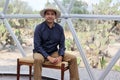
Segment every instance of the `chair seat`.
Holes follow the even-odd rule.
[[[32,56],[26,56],[28,57],[19,58],[19,62],[22,63],[29,63],[33,64],[34,62],[34,60]],[[68,66],[68,62],[62,61],[62,62],[57,64],[53,64],[48,61],[46,61],[43,63],[43,67],[45,64],[45,66],[50,65],[48,66],[52,65],[51,66],[61,67],[61,64],[64,64],[66,68]]]
[[[19,62],[32,63],[34,63],[34,60],[32,56],[26,56],[28,57],[19,58]]]
[[[34,62],[34,60],[32,56],[26,56],[28,57],[18,58],[17,61],[17,80],[19,80],[20,74],[20,69],[21,65],[25,65],[29,66],[29,80],[31,80],[32,71],[32,67]],[[53,64],[48,61],[46,61],[43,63],[43,67],[48,68],[56,69],[60,69],[61,71],[61,80],[64,80],[64,71],[65,71],[69,69],[68,62],[63,61],[57,64]]]

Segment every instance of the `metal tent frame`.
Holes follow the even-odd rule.
[[[89,19],[93,19],[106,20],[120,20],[120,16],[118,15],[99,15],[83,14],[70,14],[71,8],[73,5],[75,1],[76,0],[71,0],[70,3],[70,4],[67,10],[66,10],[58,0],[54,0],[54,1],[58,6],[63,14],[61,17],[63,21],[60,23],[63,24],[66,22],[69,26],[69,28],[72,34],[74,39],[75,39],[75,42],[79,51],[83,61],[85,65],[85,67],[88,73],[91,80],[104,80],[104,79],[110,71],[120,57],[120,48],[114,57],[112,58],[110,62],[106,68],[101,74],[98,78],[99,79],[95,79],[94,75],[91,70],[84,51],[83,50],[79,40],[78,39],[77,34],[76,36],[76,32],[73,26],[73,24],[71,20],[71,18]],[[10,0],[6,0],[5,4],[4,5],[3,11],[1,12],[0,13],[0,18],[3,22],[5,26],[11,35],[14,41],[16,42],[17,46],[21,53],[24,58],[26,56],[25,52],[20,44],[11,28],[11,27],[7,19],[22,18],[33,18],[33,19],[37,18],[41,18],[42,17],[38,14],[13,14],[15,15],[10,14],[6,14],[6,13],[9,3]]]

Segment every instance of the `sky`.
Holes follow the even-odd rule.
[[[33,9],[34,10],[39,10],[43,9],[45,4],[47,1],[47,0],[33,0],[35,1],[31,0],[22,0],[20,1],[24,1],[28,3],[28,5],[30,5]],[[53,2],[53,0],[49,0],[51,2]]]
[[[35,1],[31,0],[22,0],[20,1],[24,1],[28,3],[28,5],[30,5],[33,9],[34,10],[39,10],[43,9],[47,1],[47,0],[33,0]],[[81,0],[84,1],[88,3],[89,9],[91,9],[92,5],[90,4],[94,4],[99,3],[100,0]],[[54,0],[48,0],[50,2],[54,2]],[[116,2],[117,0],[113,0],[113,2]],[[57,0],[59,1],[61,0]],[[119,2],[120,0],[118,0]]]
[[[28,5],[30,5],[33,9],[34,10],[39,10],[43,9],[45,4],[47,1],[48,0],[33,0],[35,1],[31,0],[22,0],[20,1],[24,1],[28,3]],[[99,0],[82,0],[88,3],[90,5],[92,3],[98,3]],[[49,0],[49,2],[54,2],[54,0]],[[57,0],[59,1],[61,0]]]

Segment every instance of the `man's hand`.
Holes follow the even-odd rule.
[[[60,56],[56,58],[54,58],[50,56],[47,57],[47,58],[51,63],[56,64],[60,62],[62,62],[62,56]]]
[[[57,63],[62,62],[62,56],[58,56],[60,57],[57,57]]]
[[[57,58],[54,58],[50,56],[48,56],[47,59],[52,63],[56,63],[57,62]]]

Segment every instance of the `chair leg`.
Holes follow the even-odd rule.
[[[20,76],[20,68],[19,59],[17,59],[17,80],[19,80]]]
[[[29,66],[29,80],[31,80],[32,74],[32,66]]]
[[[64,74],[65,68],[65,64],[62,64],[61,67],[61,80],[64,80]]]

